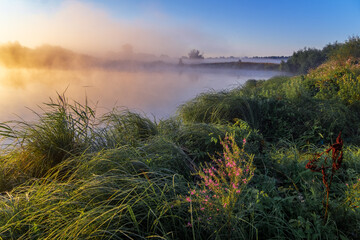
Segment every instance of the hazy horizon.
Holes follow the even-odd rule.
[[[331,1],[260,1],[230,1],[226,2],[208,1],[163,1],[159,0],[149,1],[138,0],[134,1],[124,1],[65,0],[43,1],[39,0],[29,1],[19,0],[15,1],[1,0],[0,5],[0,45],[18,41],[23,46],[34,48],[47,44],[61,47],[85,54],[98,55],[130,51],[158,56],[165,55],[176,58],[186,55],[192,49],[199,49],[205,57],[230,56],[290,56],[293,52],[306,47],[321,48],[327,44],[337,41],[343,42],[350,36],[359,34],[360,24],[360,3],[354,0],[344,1],[337,0]]]

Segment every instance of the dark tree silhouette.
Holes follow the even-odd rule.
[[[192,50],[188,53],[189,58],[192,59],[204,59],[203,53],[202,55],[199,50],[194,49]]]

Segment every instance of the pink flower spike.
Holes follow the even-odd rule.
[[[243,143],[245,146],[246,142],[246,138],[243,139]]]
[[[191,202],[191,201],[190,197],[187,197],[186,200],[187,202]]]
[[[195,189],[193,190],[192,190],[190,194],[193,195],[197,192],[196,191]]]

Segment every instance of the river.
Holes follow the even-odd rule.
[[[121,71],[100,69],[80,70],[21,69],[10,69],[0,68],[0,122],[22,118],[26,120],[34,119],[36,115],[31,110],[41,112],[40,106],[49,101],[49,98],[56,98],[57,94],[65,93],[70,102],[74,100],[84,104],[86,98],[90,106],[96,109],[98,115],[111,111],[115,107],[126,107],[133,111],[141,112],[150,117],[154,116],[157,119],[167,118],[175,114],[178,107],[182,104],[203,92],[213,90],[222,90],[237,87],[250,79],[268,79],[273,76],[282,74],[280,72],[274,71],[247,70],[205,69],[183,69],[141,70]]]

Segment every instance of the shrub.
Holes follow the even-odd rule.
[[[360,37],[358,36],[351,36],[353,37],[349,37],[348,40],[346,40],[344,44],[343,44],[338,48],[333,51],[330,57],[340,63],[343,63],[350,58],[360,58]]]

